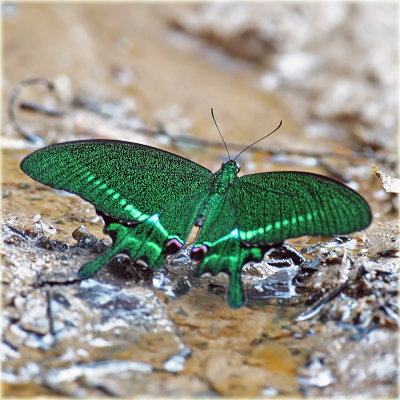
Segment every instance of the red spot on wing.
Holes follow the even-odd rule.
[[[191,259],[197,263],[195,264],[198,264],[203,260],[205,256],[208,251],[208,247],[206,245],[202,245],[198,247],[194,247],[191,252]]]
[[[165,250],[166,254],[174,254],[178,252],[183,246],[183,245],[184,244],[177,239],[175,238],[168,241],[165,246]]]

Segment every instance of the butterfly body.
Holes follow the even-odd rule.
[[[21,163],[21,169],[35,180],[57,189],[62,189],[77,194],[94,205],[97,211],[105,219],[105,232],[113,238],[113,246],[97,258],[80,269],[79,276],[83,278],[91,276],[118,254],[124,253],[134,260],[143,259],[153,268],[161,268],[164,264],[166,255],[177,252],[186,242],[193,224],[199,226],[200,231],[192,247],[191,258],[198,263],[197,274],[227,272],[231,278],[228,300],[231,306],[240,307],[244,301],[240,280],[240,272],[243,265],[250,260],[261,260],[266,249],[274,243],[281,243],[286,239],[307,234],[316,235],[328,235],[349,233],[365,228],[371,222],[371,213],[368,205],[363,198],[351,189],[332,179],[318,175],[299,172],[275,172],[254,174],[238,177],[239,165],[233,160],[228,161],[215,173],[187,159],[165,151],[135,143],[107,140],[89,140],[62,143],[41,149],[27,156]]]
[[[203,224],[205,219],[211,210],[217,208],[223,198],[227,193],[230,187],[234,185],[237,178],[237,175],[240,170],[239,165],[233,161],[228,161],[222,165],[220,170],[213,174],[210,182],[209,193],[202,203],[195,221],[195,225],[201,227]]]

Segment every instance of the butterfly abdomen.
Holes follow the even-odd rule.
[[[218,206],[220,202],[223,198],[223,194],[219,193],[213,193],[205,198],[200,208],[195,221],[195,225],[199,227],[203,226],[204,222],[210,211],[214,210]]]

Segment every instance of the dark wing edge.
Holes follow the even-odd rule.
[[[200,168],[203,169],[205,174],[212,172],[204,167],[184,157],[162,149],[139,143],[118,140],[110,139],[81,139],[83,140],[68,141],[54,144],[38,149],[24,157],[21,161],[20,165],[22,170],[26,173],[22,168],[22,164],[24,164],[25,160],[34,155],[40,152],[45,149],[50,149],[65,146],[80,144],[97,144],[95,143],[104,144],[120,144],[142,148],[152,150],[170,155],[178,158],[195,165]]]

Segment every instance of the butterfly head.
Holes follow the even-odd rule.
[[[221,168],[222,170],[229,171],[233,172],[235,175],[239,172],[240,172],[240,166],[237,162],[233,160],[230,160],[223,163],[222,162]]]

